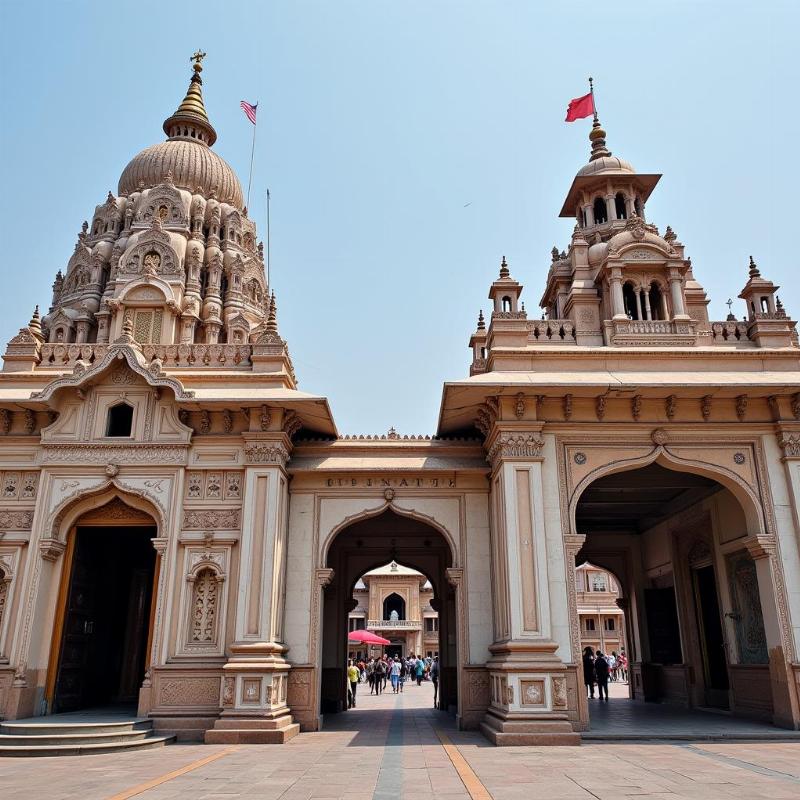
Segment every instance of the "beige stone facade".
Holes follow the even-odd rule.
[[[614,574],[625,612],[633,698],[721,708],[800,728],[800,354],[794,325],[754,261],[742,272],[745,319],[709,320],[705,293],[675,233],[646,221],[645,205],[660,176],[640,173],[608,151],[599,121],[593,125],[591,159],[573,180],[561,213],[578,221],[570,241],[542,271],[544,319],[529,318],[505,258],[489,291],[491,311],[472,334],[469,378],[445,384],[435,437],[339,437],[327,399],[299,391],[237,177],[210,149],[216,136],[202,104],[199,57],[185,101],[164,126],[168,140],[137,155],[81,233],[46,315],[34,317],[7,346],[0,390],[0,715],[11,718],[107,703],[132,702],[161,729],[208,741],[281,742],[343,708],[348,619],[358,578],[394,560],[428,577],[439,622],[440,705],[499,744],[574,743],[591,722],[580,675],[581,632],[575,567],[587,561]]]
[[[626,650],[624,602],[620,603],[620,590],[613,576],[605,570],[585,562],[576,568],[576,597],[581,639],[581,650],[589,646],[595,651],[599,650],[605,654],[619,653]]]
[[[384,655],[406,657],[413,654],[432,657],[438,655],[438,614],[431,604],[434,600],[432,585],[424,575],[394,561],[383,567],[368,572],[358,580],[353,591],[354,607],[348,617],[350,631],[365,629],[391,642],[389,646],[349,646],[349,656],[358,659]]]

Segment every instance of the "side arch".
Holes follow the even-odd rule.
[[[585,490],[599,478],[618,473],[631,471],[656,463],[665,468],[677,472],[686,472],[703,476],[715,481],[732,493],[739,503],[745,515],[748,535],[758,537],[771,536],[772,532],[767,529],[761,502],[753,488],[732,471],[718,465],[696,460],[685,459],[670,453],[666,447],[659,445],[650,453],[644,456],[612,463],[598,467],[583,478],[574,489],[569,502],[569,525],[572,533],[578,533],[576,523],[577,507]]]

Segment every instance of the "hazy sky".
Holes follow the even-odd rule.
[[[0,2],[0,103],[2,274],[6,280],[0,298],[0,342],[5,343],[29,318],[35,302],[48,309],[55,272],[66,267],[80,229],[137,151],[164,138],[160,124],[178,105],[189,82],[191,53],[200,46],[207,52],[203,73],[205,105],[219,137],[214,149],[233,165],[246,189],[252,127],[238,106],[241,99],[260,102],[251,212],[264,236],[265,189],[272,193],[272,283],[278,294],[280,331],[289,343],[302,390],[328,395],[342,433],[433,433],[444,381],[468,376],[467,342],[503,254],[522,283],[529,315],[536,315],[553,244],[566,249],[574,223],[556,218],[572,178],[588,157],[589,120],[564,124],[566,103],[587,90],[587,75],[596,78],[597,104],[611,150],[644,171],[664,174],[647,207],[649,221],[676,229],[711,300],[711,317],[723,320],[730,296],[740,317],[745,305],[735,298],[746,281],[748,256],[753,254],[764,276],[782,285],[780,294],[789,313],[800,316],[796,247],[800,74],[792,45],[800,17],[794,2],[573,2],[320,0],[316,2]]]

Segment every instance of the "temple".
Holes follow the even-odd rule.
[[[597,618],[629,657],[631,702],[713,709],[800,729],[800,354],[794,323],[776,293],[767,267],[744,255],[729,274],[740,289],[741,315],[712,321],[696,267],[669,226],[662,230],[647,218],[646,205],[661,176],[640,172],[608,149],[606,133],[595,117],[590,134],[589,162],[573,178],[560,212],[577,223],[570,239],[540,268],[512,266],[541,284],[540,311],[527,317],[521,286],[504,257],[489,288],[487,314],[479,313],[463,380],[445,383],[434,436],[387,434],[340,437],[326,397],[300,392],[237,175],[213,149],[217,136],[205,108],[201,76],[204,53],[194,55],[188,92],[163,126],[167,139],[145,149],[123,169],[116,192],[108,192],[79,232],[45,314],[38,310],[7,346],[0,375],[0,719],[126,704],[166,737],[210,742],[283,742],[346,711],[347,630],[362,625],[391,634],[396,649],[439,653],[441,709],[496,744],[575,744],[593,724],[581,674],[587,562],[615,591]]]

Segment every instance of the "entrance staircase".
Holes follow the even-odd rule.
[[[175,736],[157,736],[150,720],[120,714],[96,712],[76,712],[4,722],[0,722],[0,756],[32,757],[39,756],[84,755],[160,747],[175,741]]]

